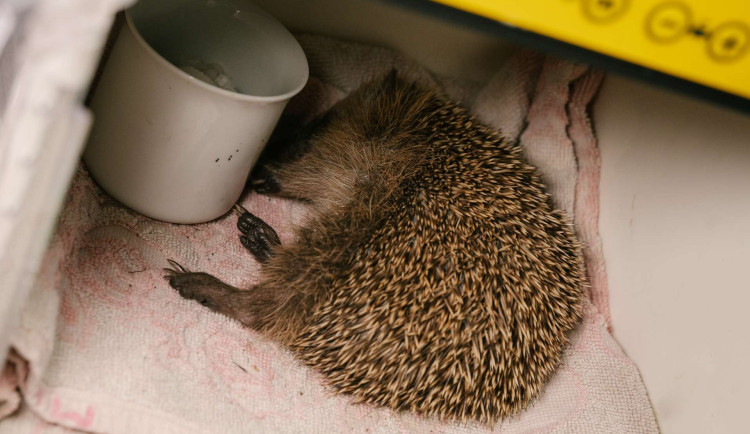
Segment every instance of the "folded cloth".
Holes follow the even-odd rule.
[[[206,271],[237,287],[251,287],[259,279],[259,265],[239,242],[232,214],[200,225],[175,225],[151,220],[123,207],[100,190],[81,167],[75,176],[55,235],[44,258],[42,269],[11,341],[15,352],[0,377],[0,396],[7,400],[0,408],[0,432],[62,432],[68,429],[113,433],[151,432],[166,433],[213,432],[446,432],[657,432],[656,420],[638,371],[609,334],[607,321],[606,278],[597,231],[599,157],[586,109],[601,80],[601,74],[585,67],[525,52],[515,56],[485,85],[438,77],[392,51],[315,36],[298,36],[310,62],[312,78],[305,90],[288,105],[289,112],[311,117],[322,112],[366,80],[394,69],[427,85],[437,86],[472,110],[475,115],[525,147],[530,160],[538,166],[558,205],[571,214],[584,243],[591,286],[582,324],[572,336],[572,344],[543,393],[528,410],[491,428],[475,424],[457,425],[367,405],[353,405],[347,396],[335,395],[323,386],[322,377],[296,361],[288,351],[234,321],[180,297],[161,277],[168,257],[192,269]],[[305,219],[305,204],[249,193],[240,203],[275,228],[283,243],[293,242],[293,229]]]

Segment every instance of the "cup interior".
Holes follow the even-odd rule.
[[[309,71],[305,56],[299,44],[286,28],[260,8],[249,1],[243,0],[141,0],[128,11],[129,18],[137,31],[145,41],[155,52],[177,68],[192,67],[203,65],[219,66],[238,93],[258,97],[288,97],[299,91],[307,81]]]

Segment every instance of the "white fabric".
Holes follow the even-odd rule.
[[[81,105],[81,96],[87,87],[115,12],[134,0],[41,0],[33,4],[27,1],[15,1],[0,4],[0,115],[0,289],[0,354],[4,355],[8,347],[8,330],[18,319],[19,312],[38,267],[91,121],[89,114]],[[9,33],[12,24],[15,32]]]

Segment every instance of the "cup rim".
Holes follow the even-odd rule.
[[[133,21],[130,11],[126,9],[125,14],[126,25],[138,44],[142,46],[148,54],[158,62],[174,73],[178,76],[192,84],[219,95],[241,101],[245,101],[267,103],[271,103],[283,101],[290,99],[301,91],[307,83],[309,79],[309,66],[305,58],[306,69],[303,80],[292,90],[283,94],[278,95],[266,96],[252,95],[226,90],[219,87],[202,81],[181,70],[180,68],[170,62],[162,56],[145,40],[136,27]],[[295,41],[299,47],[299,44],[294,37]],[[273,20],[271,16],[266,17]]]

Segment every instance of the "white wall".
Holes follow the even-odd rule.
[[[610,75],[606,81],[595,106],[594,119],[602,151],[601,230],[608,269],[615,336],[641,370],[663,431],[678,433],[737,432],[746,429],[747,392],[750,388],[750,310],[750,116]]]

